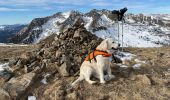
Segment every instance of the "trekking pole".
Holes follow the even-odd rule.
[[[124,38],[123,29],[123,19],[122,22],[122,53],[123,51],[123,36]]]
[[[122,20],[124,16],[124,13],[128,10],[125,6],[125,8],[118,10],[114,10],[113,9],[112,14],[116,14],[117,15],[118,29],[118,43],[119,45],[119,36],[120,38],[119,34],[120,36],[119,27],[119,21],[122,21],[122,42],[121,46],[122,44],[122,52],[123,50],[123,20]],[[120,42],[121,43],[121,40]],[[118,51],[119,51],[119,50],[118,49]]]
[[[118,43],[119,45],[119,41],[120,35],[119,37],[120,32],[119,34],[120,30],[119,32],[120,28],[119,30],[119,20],[118,23]]]

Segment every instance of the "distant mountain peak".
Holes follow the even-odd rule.
[[[94,9],[89,12],[85,13],[82,13],[78,11],[60,12],[48,17],[34,19],[27,27],[22,30],[15,36],[11,39],[12,42],[19,43],[37,43],[40,41],[53,34],[59,34],[63,32],[65,30],[74,26],[72,25],[78,22],[79,23],[84,24],[84,25],[86,29],[99,37],[105,37],[110,36],[117,39],[118,32],[117,23],[117,16],[114,14],[112,14],[112,11],[106,9],[98,10]],[[123,46],[145,46],[152,47],[164,45],[169,45],[170,41],[169,40],[170,35],[168,35],[170,24],[169,19],[170,19],[169,15],[155,15],[135,14],[126,14],[125,17],[124,29],[124,33],[125,41],[124,39],[125,45]],[[121,27],[120,29],[120,34],[121,32]]]
[[[20,30],[26,26],[25,24],[21,25],[23,24],[15,24],[13,25],[0,25],[0,43],[5,43],[9,42],[9,38],[10,38],[20,31]]]

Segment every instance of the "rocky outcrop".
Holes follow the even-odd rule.
[[[10,95],[12,98],[16,98],[16,99],[22,95],[23,93],[24,95],[24,93],[29,86],[34,82],[35,78],[35,75],[37,74],[30,72],[32,73],[28,73],[21,76],[15,78],[11,78],[3,87],[3,89],[7,91]]]
[[[40,48],[42,52],[44,58],[49,60],[51,62],[55,61],[55,62],[58,66],[59,67],[58,70],[62,75],[63,76],[69,76],[69,74],[74,74],[78,70],[80,65],[84,58],[84,54],[83,53],[87,51],[90,52],[90,51],[95,49],[98,44],[103,40],[101,39],[100,39],[86,30],[83,25],[79,24],[79,27],[76,22],[74,27],[70,28],[69,28],[59,35],[54,38],[58,38],[56,39],[51,39],[55,41],[47,42],[45,41],[49,39],[45,39],[44,41],[41,41],[39,45],[44,45],[44,47],[42,48]]]
[[[11,100],[11,97],[8,92],[3,89],[0,89],[0,99],[3,100]]]
[[[53,76],[64,77],[72,76],[76,75],[79,70],[81,64],[84,59],[85,55],[83,54],[86,52],[90,52],[96,48],[102,40],[89,32],[85,29],[83,24],[79,23],[79,21],[75,21],[73,27],[67,29],[63,32],[58,35],[55,34],[50,36],[39,43],[38,46],[39,47],[36,51],[32,52],[26,52],[22,54],[19,58],[14,58],[9,61],[10,68],[7,70],[15,75],[11,79],[11,76],[6,83],[2,83],[3,89],[8,93],[9,93],[10,97],[14,99],[20,98],[23,94],[27,93],[28,89],[33,86],[32,83],[35,83],[39,80],[35,80],[39,77],[41,80],[48,72],[48,77],[45,77],[47,82],[55,79],[55,77]],[[72,99],[73,95],[73,94],[69,96],[67,97]],[[47,89],[44,95],[46,95],[48,90]],[[63,95],[63,90],[61,92]]]

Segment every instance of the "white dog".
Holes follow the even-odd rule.
[[[90,80],[90,79],[92,76],[97,78],[100,79],[100,83],[105,83],[106,81],[104,73],[106,72],[108,77],[107,76],[107,80],[108,78],[110,79],[114,78],[114,75],[112,75],[110,65],[111,60],[112,56],[108,57],[106,57],[102,55],[97,55],[96,58],[96,62],[93,58],[91,61],[84,61],[81,66],[80,69],[80,75],[78,79],[74,82],[73,81],[72,86],[75,86],[75,84],[85,79],[89,84],[94,84],[97,82],[95,81]],[[109,54],[111,54],[115,52],[115,50],[117,50],[120,45],[120,44],[114,42],[112,38],[108,38],[104,40],[103,40],[99,46],[97,46],[96,50],[104,51]]]

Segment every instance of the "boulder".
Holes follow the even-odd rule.
[[[75,31],[73,38],[77,38],[80,37],[80,30],[76,30],[78,31]]]
[[[4,72],[0,72],[0,86],[4,84],[6,82],[12,77],[14,76],[14,73],[12,73],[6,70],[2,71]]]
[[[47,65],[47,64],[43,62],[41,65],[42,66],[36,66],[32,72],[38,74],[42,72],[44,69],[45,71],[45,69]]]
[[[66,62],[64,62],[59,68],[58,70],[61,75],[65,77],[69,76],[70,66],[71,68],[70,64],[69,64]]]
[[[0,89],[0,100],[12,100],[12,99],[9,94],[8,92],[1,88]]]
[[[13,98],[14,99],[18,98],[19,96],[23,94],[30,85],[34,82],[36,74],[31,72],[29,73],[28,73],[18,77],[10,79],[3,87],[3,89],[7,91]]]
[[[28,68],[25,64],[24,67],[24,72],[26,73],[30,72],[28,70]]]
[[[44,55],[50,55],[51,57],[52,53],[50,51],[50,49],[45,49],[44,51]]]
[[[77,100],[78,96],[77,92],[73,92],[73,93],[68,94],[66,98],[69,100]]]
[[[19,57],[23,59],[28,59],[28,60],[32,58],[33,58],[32,52],[27,52],[25,53],[24,53]]]
[[[56,57],[60,57],[62,54],[62,52],[60,51],[56,51]]]
[[[37,56],[42,56],[44,54],[44,50],[42,48],[41,50],[37,52]]]
[[[8,68],[8,71],[12,72],[12,73],[20,69],[21,69],[19,65],[14,65],[16,66],[12,66]]]
[[[23,65],[27,65],[25,64],[29,63],[29,61],[25,59],[19,59],[17,63],[16,62],[16,66],[23,67],[25,66]]]
[[[5,81],[5,79],[4,78],[0,76],[0,86],[4,85]]]
[[[18,60],[18,59],[13,58],[9,60],[9,66],[13,66],[16,65],[16,64]]]
[[[39,65],[38,61],[35,61],[29,65],[28,68],[30,68],[34,67],[39,66]]]

